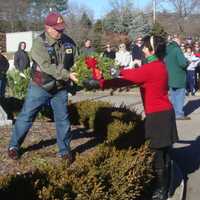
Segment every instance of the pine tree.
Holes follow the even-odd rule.
[[[84,12],[81,18],[80,22],[83,27],[86,28],[90,29],[92,26],[92,22],[87,14],[87,13]]]
[[[159,23],[157,21],[153,26],[151,32],[151,34],[160,36],[165,37],[167,36],[167,34],[165,30],[164,31],[164,27]]]
[[[101,20],[97,20],[94,25],[94,32],[98,33],[102,33],[103,31],[103,25]]]
[[[114,5],[112,11],[106,15],[103,22],[105,30],[117,33],[123,33],[128,34],[133,41],[138,34],[143,35],[147,34],[150,30],[150,26],[147,19],[146,18],[143,13],[135,9],[133,4],[132,1],[128,0],[123,1],[113,0]]]
[[[143,36],[150,32],[151,28],[147,20],[143,14],[144,13],[138,13],[134,18],[133,16],[131,23],[129,27],[129,35],[132,40],[136,40],[134,39],[136,38],[138,34],[139,35]]]
[[[103,31],[103,27],[102,22],[101,20],[97,20],[95,24],[94,23],[93,32],[93,45],[97,52],[101,52],[102,51],[101,44],[102,37]]]

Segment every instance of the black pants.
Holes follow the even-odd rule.
[[[157,149],[152,149],[152,150],[154,153],[154,169],[155,175],[154,190],[152,196],[152,200],[167,200],[168,196],[168,190],[170,182],[170,159],[169,152],[171,148],[172,147],[167,147],[163,148]]]
[[[158,148],[159,149],[151,148],[151,149],[154,154],[154,159],[153,166],[154,170],[164,169],[169,166],[170,162],[170,157],[169,153],[171,149],[171,145],[170,147]]]

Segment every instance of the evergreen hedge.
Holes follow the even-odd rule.
[[[142,124],[141,116],[137,115],[136,112],[125,107],[115,108],[106,102],[96,101],[84,101],[75,104],[71,104],[69,108],[71,115],[72,123],[85,125],[89,129],[93,129],[96,136],[102,139],[95,149],[84,156],[78,154],[74,163],[68,168],[65,163],[57,163],[53,164],[47,163],[43,157],[37,159],[43,162],[33,162],[36,158],[30,158],[23,163],[18,163],[19,165],[31,165],[31,170],[25,173],[22,166],[18,174],[8,174],[0,177],[0,196],[6,199],[24,200],[22,199],[37,200],[91,200],[138,200],[144,198],[144,194],[147,194],[152,181],[152,154],[148,147],[148,143],[144,143]]]

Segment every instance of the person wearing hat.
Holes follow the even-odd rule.
[[[59,151],[59,156],[64,159],[69,163],[73,162],[73,158],[71,154],[70,145],[71,134],[70,127],[69,116],[67,108],[68,94],[68,87],[71,81],[76,83],[78,80],[75,73],[69,72],[74,63],[74,58],[76,46],[73,40],[65,34],[64,35],[65,24],[62,16],[58,13],[53,12],[48,15],[45,20],[45,31],[34,40],[30,55],[33,62],[32,71],[32,75],[24,105],[21,112],[18,116],[14,125],[8,151],[8,156],[12,159],[18,159],[20,156],[20,146],[22,143],[31,126],[36,115],[44,104],[50,102],[54,115],[54,119],[56,124],[57,140]]]

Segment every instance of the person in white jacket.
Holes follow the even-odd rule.
[[[116,52],[115,63],[117,65],[123,68],[128,68],[130,66],[132,59],[132,57],[129,51],[127,51],[126,46],[124,43],[121,43],[119,46],[119,51]]]
[[[188,96],[191,91],[191,95],[194,96],[196,91],[196,83],[197,81],[195,69],[198,65],[199,61],[200,63],[200,58],[194,55],[193,50],[192,52],[192,47],[188,46],[187,45],[186,50],[185,54],[184,54],[187,59],[189,63],[188,67],[187,68],[187,81],[186,92],[186,96],[187,94]]]

